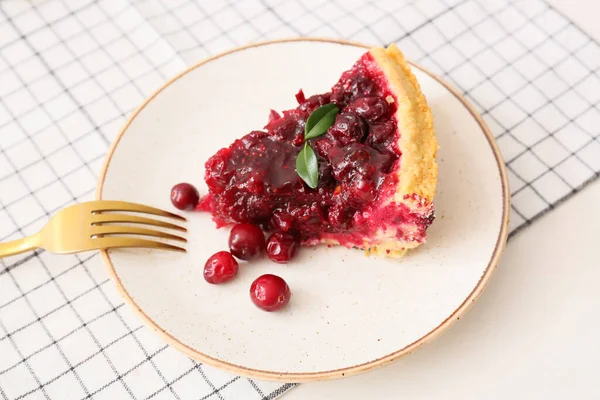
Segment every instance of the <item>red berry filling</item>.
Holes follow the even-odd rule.
[[[268,257],[272,260],[278,263],[286,263],[295,256],[299,248],[299,242],[296,236],[287,232],[273,232],[267,240],[266,249]]]
[[[296,96],[300,106],[280,113],[272,112],[264,131],[253,131],[233,143],[230,147],[221,149],[207,161],[205,177],[210,193],[203,201],[204,209],[210,209],[218,226],[233,223],[251,223],[270,229],[299,232],[302,243],[313,244],[325,238],[332,238],[347,246],[362,245],[364,237],[374,235],[394,221],[412,225],[410,229],[397,231],[398,239],[423,240],[431,219],[425,204],[423,213],[413,214],[406,206],[388,201],[395,193],[400,154],[397,143],[400,136],[395,115],[397,102],[378,66],[367,52],[350,70],[345,72],[329,93],[319,94],[306,98],[301,90]],[[340,110],[334,123],[325,134],[309,141],[317,156],[319,164],[319,183],[317,189],[311,189],[299,177],[295,169],[295,161],[303,143],[306,119],[317,107],[334,102]]]

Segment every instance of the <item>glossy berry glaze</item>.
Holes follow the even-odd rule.
[[[424,212],[415,212],[404,205],[390,201],[395,192],[398,181],[397,171],[401,154],[397,144],[400,134],[395,116],[397,103],[383,74],[370,54],[366,52],[352,68],[344,73],[330,92],[306,98],[301,90],[296,96],[299,105],[296,109],[286,110],[282,114],[272,111],[264,131],[253,131],[233,143],[230,147],[221,149],[206,162],[205,180],[211,192],[201,202],[199,208],[211,212],[218,226],[239,222],[258,224],[266,230],[275,229],[285,232],[292,230],[299,233],[302,243],[310,245],[325,241],[332,241],[347,246],[363,247],[366,238],[371,238],[395,225],[393,236],[406,241],[424,241],[426,228],[432,223],[432,205],[422,204]],[[334,103],[341,109],[332,127],[322,136],[308,141],[319,159],[319,183],[316,189],[309,188],[298,176],[295,169],[295,161],[304,139],[305,122],[312,111],[327,103]]]

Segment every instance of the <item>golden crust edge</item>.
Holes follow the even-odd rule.
[[[394,43],[385,48],[376,46],[368,51],[384,74],[398,103],[398,109],[396,115],[401,135],[397,145],[402,153],[400,168],[398,172],[399,183],[393,202],[402,203],[413,209],[419,207],[419,200],[425,200],[429,203],[433,202],[437,183],[438,165],[436,160],[438,144],[434,128],[432,113],[418,82],[402,53]],[[373,255],[400,259],[409,251],[421,245],[422,243],[389,238],[376,243],[365,242],[361,248],[367,256]],[[323,244],[340,245],[339,241],[328,239],[319,241]],[[417,199],[413,199],[413,194],[418,195]]]
[[[391,44],[387,48],[379,47],[371,48],[370,53],[383,72],[398,103],[398,108],[396,114],[400,131],[399,148],[402,154],[400,168],[398,173],[399,183],[394,201],[400,203],[408,203],[412,206],[412,200],[404,197],[415,194],[420,198],[432,202],[434,197],[437,183],[438,167],[436,160],[438,145],[434,127],[432,113],[418,82],[404,56],[395,44]]]

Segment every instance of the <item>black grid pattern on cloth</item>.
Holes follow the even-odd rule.
[[[184,68],[185,63],[132,5],[119,1],[87,0],[78,2],[61,1],[0,3],[0,238],[4,241],[30,234],[39,229],[53,212],[75,202],[91,199],[96,174],[109,144],[127,115],[149,94],[166,79]],[[224,398],[228,391],[249,398],[246,391],[258,398],[271,398],[289,386],[241,379],[192,361],[159,341],[126,309],[103,271],[98,256],[56,256],[43,252],[1,260],[0,282],[0,399],[163,398]]]
[[[97,173],[109,144],[131,110],[166,79],[206,56],[254,41],[297,36],[316,36],[348,39],[376,45],[396,42],[410,59],[420,63],[458,87],[482,115],[496,137],[508,167],[513,199],[511,231],[516,232],[600,175],[600,45],[542,0],[522,2],[479,2],[475,0],[364,1],[322,0],[250,0],[230,1],[150,0],[127,2],[119,0],[50,0],[34,2],[16,0],[0,2],[0,242],[35,233],[57,209],[92,197]],[[0,399],[263,399],[274,399],[294,386],[241,378],[195,362],[162,343],[127,309],[106,275],[97,255],[57,256],[41,251],[0,261]]]

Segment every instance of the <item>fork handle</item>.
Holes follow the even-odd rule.
[[[32,236],[4,243],[0,243],[0,258],[20,254],[38,248],[38,241],[36,236]]]

